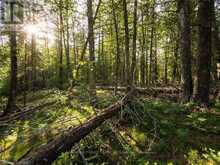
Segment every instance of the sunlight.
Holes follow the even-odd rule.
[[[26,34],[27,35],[27,39],[30,40],[33,34],[34,36],[35,34],[36,39],[38,39],[39,44],[43,44],[45,43],[45,39],[47,38],[49,46],[52,46],[54,43],[56,36],[55,38],[55,34],[54,25],[52,23],[43,21],[44,22],[39,22],[35,24],[28,24],[24,25],[23,30]]]
[[[25,31],[27,35],[39,34],[40,32],[39,27],[38,29],[37,25],[29,24],[24,27],[24,31]]]

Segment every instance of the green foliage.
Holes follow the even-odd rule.
[[[218,152],[212,149],[208,149],[210,150],[205,149],[205,153],[201,154],[196,150],[190,150],[190,151],[187,155],[186,157],[188,161],[189,164],[192,165],[200,165],[209,164],[213,165],[217,164],[216,165],[220,163],[220,152]]]
[[[138,164],[142,165],[155,164],[184,164],[188,163],[194,165],[208,163],[219,164],[219,153],[220,149],[218,144],[220,136],[213,134],[211,140],[209,131],[220,132],[220,118],[214,114],[204,113],[189,112],[187,104],[185,106],[174,103],[157,100],[145,100],[139,99],[132,102],[129,107],[125,107],[121,114],[105,123],[84,139],[77,146],[73,147],[72,152],[63,153],[54,164],[60,165],[65,164],[69,165],[76,164],[83,164],[86,160],[88,164],[103,164],[117,162],[124,164]],[[73,98],[69,100],[65,91],[55,90],[32,92],[28,95],[28,106],[32,106],[41,105],[46,102],[56,101],[56,103],[43,108],[33,113],[31,117],[8,126],[4,127],[0,127],[1,131],[0,146],[8,149],[1,154],[1,159],[15,161],[30,150],[48,142],[61,132],[66,130],[70,127],[76,126],[82,123],[98,112],[90,104],[89,94],[86,88],[83,86],[74,91]],[[119,99],[107,91],[97,90],[97,101],[99,108],[104,108]]]
[[[9,68],[10,64],[9,55],[9,50],[7,46],[0,46],[0,96],[7,96],[9,84],[9,79],[8,81],[9,73]]]

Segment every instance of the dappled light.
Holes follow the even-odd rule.
[[[0,0],[0,165],[166,165],[220,165],[220,18],[220,5],[218,0],[47,0]]]

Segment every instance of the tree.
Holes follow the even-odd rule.
[[[144,22],[144,17],[145,13],[144,12],[143,5],[141,5],[141,27],[142,39],[140,39],[140,43],[142,43],[141,46],[141,50],[140,65],[140,72],[141,82],[141,86],[144,87],[147,83],[146,84],[147,80],[148,77],[146,73],[148,68],[148,64],[145,62],[147,61],[146,58],[147,58],[145,54],[147,53],[146,38],[146,30]]]
[[[37,45],[36,40],[36,34],[32,33],[31,36],[31,76],[30,74],[31,78],[31,87],[33,91],[35,88],[36,81],[37,75],[37,71],[36,67],[37,63],[37,54],[36,43]],[[32,21],[33,25],[34,25],[36,21],[35,14],[36,11],[33,10],[32,15]]]
[[[213,29],[212,27],[213,31],[213,61],[212,59],[213,63],[212,68],[213,68],[212,73],[213,71],[213,76],[214,80],[218,80],[220,77],[218,77],[218,71],[217,64],[220,63],[220,44],[219,31],[217,23],[217,20],[215,8],[215,2],[216,1],[212,0],[212,15]]]
[[[64,5],[65,9],[65,13],[64,18],[66,25],[67,26],[63,27],[63,35],[65,47],[66,61],[66,65],[67,69],[66,70],[67,74],[67,78],[69,81],[72,77],[72,73],[70,59],[70,38],[69,23],[69,12],[71,5],[70,1],[69,0],[65,0],[65,4]]]
[[[181,68],[182,86],[183,92],[182,101],[184,102],[188,102],[190,99],[192,95],[193,91],[192,77],[191,68],[191,37],[190,18],[190,1],[186,0],[178,0],[178,9],[179,21],[180,41],[180,46],[181,64]]]
[[[16,35],[16,31],[14,30],[10,32],[10,57],[11,61],[10,68],[11,66],[10,77],[10,85],[8,101],[7,106],[4,112],[6,114],[15,109],[16,107],[16,98],[17,82],[17,48]]]
[[[150,48],[149,63],[149,83],[153,83],[153,68],[154,70],[153,65],[153,45],[154,41],[153,43],[155,36],[155,2],[156,4],[155,0],[153,2],[151,13],[151,23],[150,38]]]
[[[93,5],[92,0],[87,0],[87,8],[88,24],[88,32],[89,48],[89,88],[92,95],[95,95],[96,91],[95,92],[96,86],[96,80],[95,63],[95,53],[94,36],[94,31],[93,24],[94,26],[93,20],[94,22],[93,15],[93,11],[92,7]]]
[[[137,49],[136,51],[137,44],[136,46],[137,32],[137,4],[138,4],[137,0],[135,0],[134,2],[134,6],[133,21],[133,43],[132,58],[131,73],[131,85],[134,85],[135,77],[136,59],[136,53]]]
[[[212,0],[199,0],[198,16],[199,26],[199,36],[198,47],[197,68],[197,85],[195,97],[198,102],[206,106],[209,104],[210,76],[211,63],[211,59],[212,53],[211,53],[212,29]]]
[[[129,37],[130,39],[129,34],[128,19],[127,3],[127,1],[125,0],[123,0],[123,5],[124,21],[125,37],[125,73],[126,81],[126,85],[128,88],[131,84],[130,77],[130,57],[129,42]]]
[[[59,27],[58,38],[58,49],[59,65],[59,74],[58,72],[59,76],[58,74],[59,78],[59,88],[62,88],[63,86],[63,26],[64,28],[63,23],[63,2],[61,1],[60,0],[58,5],[59,9],[59,25],[58,29]]]
[[[119,32],[118,25],[116,15],[115,9],[115,5],[114,0],[112,0],[112,9],[113,17],[115,32],[116,48],[116,57],[115,72],[115,96],[117,93],[118,83],[119,77],[119,73],[120,57],[120,47],[119,38],[119,34],[118,30]]]

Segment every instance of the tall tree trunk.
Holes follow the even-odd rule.
[[[149,53],[147,52],[149,52],[148,48],[149,50],[148,43],[147,41],[146,44],[146,51],[145,49],[146,55],[146,61],[145,59],[146,63],[146,86],[150,85],[149,84]]]
[[[80,62],[84,60],[84,57],[86,53],[87,46],[89,42],[89,35],[86,39],[85,44],[84,43],[82,51],[79,61]],[[94,17],[92,23],[93,21],[93,26],[95,23],[95,21],[98,15],[99,11],[102,1],[103,0],[99,0],[98,5],[96,9]],[[77,79],[79,77],[79,73],[80,67],[81,66],[80,63],[79,63],[76,68],[76,75],[74,80],[73,78],[71,89],[72,88],[75,81],[76,78]]]
[[[59,88],[62,88],[63,86],[63,14],[62,7],[61,3],[63,2],[60,2],[59,17],[59,26],[60,24],[59,31],[59,41],[58,39],[59,43],[58,46],[59,62]]]
[[[25,108],[26,105],[27,98],[28,82],[28,74],[27,70],[28,64],[28,47],[27,38],[26,34],[24,34],[25,38],[24,36],[24,87],[23,91],[24,89],[23,93],[24,91],[23,96],[23,102]]]
[[[132,58],[131,73],[131,85],[134,86],[135,82],[135,78],[136,62],[136,49],[137,45],[136,47],[137,43],[136,45],[137,35],[137,4],[138,4],[137,0],[134,1],[134,6],[133,21],[133,43]]]
[[[154,69],[153,78],[153,82],[156,83],[158,79],[158,66],[157,51],[157,35],[156,32],[154,36],[155,36],[154,42],[155,41],[154,57]]]
[[[119,73],[120,57],[120,48],[119,37],[118,30],[119,32],[118,28],[118,24],[116,16],[115,7],[114,0],[112,0],[112,8],[113,16],[115,32],[116,48],[116,55],[115,59],[116,57],[115,72],[115,87],[114,92],[116,96],[117,92],[118,86],[119,77]]]
[[[108,72],[107,66],[106,68],[107,64],[107,60],[106,56],[104,52],[104,32],[102,28],[101,32],[102,30],[101,35],[101,47],[102,61],[101,59],[102,63],[103,64],[101,64],[103,69],[102,70],[103,80],[106,81],[107,81],[108,75],[107,70]]]
[[[212,0],[199,0],[198,16],[199,26],[199,37],[198,50],[197,69],[197,85],[195,97],[197,101],[203,105],[208,105],[209,103],[209,98],[210,78],[211,58],[211,54],[212,26]]]
[[[149,83],[152,83],[153,81],[153,48],[154,34],[155,28],[154,26],[155,22],[154,18],[155,20],[155,0],[154,0],[152,9],[151,18],[151,27],[150,42],[150,48],[149,63]]]
[[[102,80],[104,80],[102,72],[103,67],[102,69],[102,60],[103,62],[102,58],[101,45],[102,40],[101,42],[101,30],[99,30],[98,37],[98,54],[96,67],[97,81],[97,82],[101,83],[99,82],[103,83],[104,81]],[[99,25],[100,27],[100,24]]]
[[[178,59],[179,45],[179,39],[177,38],[175,42],[176,42],[174,50],[174,54],[173,67],[173,75],[172,80],[174,84],[177,80],[178,72]]]
[[[167,48],[168,50],[166,51],[165,52],[165,59],[164,72],[164,79],[166,85],[168,82],[168,58],[169,50],[169,45]],[[170,44],[169,42],[168,45]]]
[[[73,60],[74,66],[73,67],[75,70],[78,63],[77,61],[78,57],[78,48],[76,42],[76,36],[75,34],[73,38],[74,38],[73,44],[75,45],[73,45],[74,49],[74,53]]]
[[[93,24],[94,26],[93,20],[94,22],[93,16],[93,12],[92,5],[93,7],[92,0],[87,0],[87,8],[88,24],[88,31],[89,47],[89,60],[90,58],[89,67],[89,85],[90,91],[92,95],[95,95],[96,93],[95,88],[96,90],[96,79],[95,62],[95,52],[94,37],[94,33]]]
[[[130,77],[130,58],[129,43],[129,33],[128,18],[127,3],[127,1],[125,0],[123,0],[123,4],[124,20],[125,36],[125,71],[126,81],[126,85],[128,88],[131,84]]]
[[[36,79],[36,60],[37,62],[36,57],[36,38],[35,34],[32,34],[31,45],[31,79],[32,89],[33,91],[35,87],[34,87]]]
[[[145,46],[146,42],[146,31],[144,25],[144,16],[143,5],[141,8],[141,18],[142,26],[141,24],[142,40],[141,50],[140,65],[140,70],[141,82],[141,86],[144,87],[146,83],[146,58],[145,54],[146,44]]]
[[[70,38],[69,25],[69,21],[67,17],[66,20],[66,58],[67,72],[67,77],[69,81],[72,77],[72,74],[70,62]],[[65,35],[65,32],[64,33]]]
[[[10,34],[10,53],[11,63],[10,68],[11,66],[10,77],[10,85],[8,101],[7,106],[4,112],[4,113],[8,113],[13,110],[16,106],[16,98],[17,82],[17,48],[16,35],[16,31],[11,31]]]
[[[213,15],[212,13],[213,18],[212,23],[213,21],[213,71],[212,71],[214,75],[214,80],[216,80],[220,79],[220,77],[218,77],[218,70],[217,66],[219,62],[220,65],[220,44],[219,31],[217,23],[216,13],[215,8],[215,2],[216,1],[212,0],[212,11]]]
[[[37,75],[36,66],[37,61],[36,57],[37,59],[36,48],[36,34],[32,33],[34,34],[31,34],[31,90],[34,90],[35,86],[35,82],[37,77],[36,73]],[[35,25],[36,20],[35,19],[35,13],[33,11],[32,19],[32,21]]]
[[[181,68],[182,86],[183,92],[182,101],[184,102],[188,102],[190,99],[192,95],[193,91],[192,77],[191,68],[191,37],[190,18],[190,1],[186,0],[178,0],[178,9],[179,19],[180,39],[180,44],[181,64]]]

